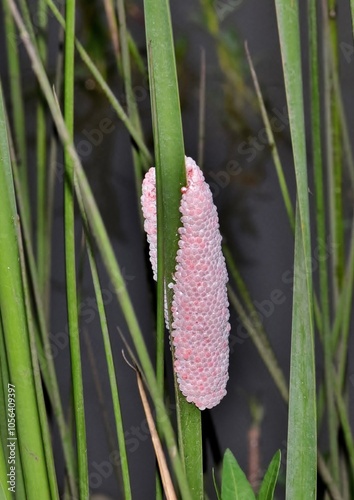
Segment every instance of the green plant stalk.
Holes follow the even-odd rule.
[[[310,42],[309,46],[310,56],[310,79],[311,101],[311,120],[312,142],[316,211],[317,237],[319,272],[320,303],[321,313],[322,337],[324,352],[324,365],[325,391],[327,411],[331,469],[337,481],[339,477],[339,455],[337,435],[337,421],[334,397],[332,367],[332,344],[330,322],[329,289],[327,266],[326,231],[326,216],[323,171],[323,164],[321,142],[321,122],[320,99],[318,89],[320,84],[319,80],[320,70],[318,60],[318,37],[316,7],[316,0],[310,0],[308,5]]]
[[[164,366],[165,326],[165,319],[164,315],[165,303],[165,290],[164,271],[165,267],[164,260],[164,239],[158,236],[157,243],[157,300],[156,323],[156,377],[162,399],[164,396],[164,381],[165,377]],[[155,94],[154,74],[152,70],[150,77],[150,84],[151,90],[150,92],[151,100],[153,134],[156,138],[158,134]],[[158,234],[162,234],[164,217],[164,207],[161,197],[157,197],[157,228]],[[159,469],[156,470],[156,500],[162,499],[162,483]],[[155,146],[155,155],[159,156],[158,152],[159,148],[159,142]],[[157,417],[157,433],[161,431]]]
[[[54,211],[55,179],[57,172],[57,147],[58,143],[56,135],[53,133],[50,139],[48,159],[48,168],[46,215],[46,222],[45,224],[46,232],[44,260],[45,264],[44,266],[43,277],[44,287],[43,296],[46,297],[45,303],[44,316],[46,324],[49,324],[50,314],[50,305],[51,295],[50,291],[51,283],[51,267],[52,245],[53,209]],[[61,96],[63,72],[63,64],[64,56],[62,51],[59,51],[57,58],[56,64],[54,86],[58,100],[60,101]],[[60,26],[58,36],[58,45],[63,45],[64,41],[64,31]]]
[[[2,202],[2,209],[0,215],[1,236],[0,241],[0,271],[2,278],[0,282],[0,307],[10,374],[11,383],[15,385],[16,391],[16,411],[18,446],[21,457],[26,487],[26,497],[30,500],[38,498],[38,490],[46,498],[50,498],[50,489],[47,475],[46,462],[42,442],[40,422],[37,406],[36,395],[33,377],[29,341],[28,336],[25,304],[23,294],[17,235],[17,218],[6,127],[6,120],[1,87],[0,88],[0,119],[3,125],[0,129],[0,198]],[[29,370],[29,375],[25,379],[23,372]]]
[[[165,377],[164,364],[165,360],[164,356],[165,338],[165,281],[164,277],[165,267],[164,242],[163,238],[157,237],[157,300],[156,323],[156,374],[157,382],[159,386],[161,395],[164,399],[164,383]],[[154,138],[158,136],[158,123],[156,105],[156,98],[153,68],[150,75],[150,91],[152,115],[153,134]],[[164,225],[164,205],[161,197],[157,197],[157,228],[158,234],[162,234]],[[156,500],[162,499],[162,482],[159,469],[156,470]],[[155,143],[155,155],[159,157],[159,143]],[[157,422],[157,431],[160,432],[160,427]]]
[[[20,226],[18,221],[18,239],[20,259],[22,275],[23,289],[25,305],[27,314],[27,322],[32,360],[33,374],[36,392],[38,411],[40,422],[44,452],[46,458],[46,462],[48,478],[51,491],[51,499],[59,499],[59,495],[56,475],[53,455],[52,444],[44,398],[36,346],[35,335],[35,328],[32,307],[30,297],[30,293],[27,272],[25,262],[24,252]]]
[[[95,292],[103,339],[110,385],[114,412],[117,435],[118,439],[120,458],[120,466],[121,464],[125,500],[130,500],[132,497],[128,462],[123,425],[122,416],[120,405],[119,396],[112,351],[103,300],[96,264],[94,258],[91,244],[88,241],[88,247],[87,247],[91,271]]]
[[[175,472],[177,481],[184,499],[189,500],[191,496],[185,476],[181,459],[177,447],[172,426],[158,388],[152,364],[138,323],[119,267],[100,214],[80,161],[73,144],[59,108],[52,93],[52,89],[35,47],[32,43],[14,0],[7,0],[26,50],[31,61],[33,70],[39,82],[49,107],[59,135],[65,150],[73,160],[77,181],[74,185],[78,195],[79,205],[81,200],[81,194],[84,206],[80,205],[81,212],[86,211],[91,230],[103,259],[103,261],[113,285],[137,352],[155,406],[161,413],[160,424],[172,465]]]
[[[163,248],[163,266],[161,266],[161,252],[158,252],[158,280],[163,281],[159,288],[160,294],[158,298],[161,308],[164,296],[161,292],[165,290],[168,310],[171,311],[172,299],[172,291],[167,287],[172,281],[176,263],[176,255],[178,247],[178,229],[180,225],[180,209],[181,187],[186,185],[183,136],[171,21],[168,0],[144,0],[144,7],[150,83],[151,102],[153,111],[156,172],[158,245],[158,249]],[[193,405],[189,404],[180,392],[175,375],[175,387],[180,450],[183,458],[187,479],[194,499],[203,498],[201,420],[200,411]]]
[[[297,203],[295,233],[295,246],[293,312],[291,355],[287,466],[286,497],[289,500],[301,498],[316,498],[317,464],[316,397],[314,340],[312,271],[311,266],[311,241],[307,169],[306,145],[303,101],[299,15],[297,1],[275,0],[276,10],[290,125],[297,189]]]
[[[75,38],[76,47],[81,58],[92,74],[120,119],[131,135],[146,160],[151,163],[152,159],[151,155],[140,135],[123,109],[121,105],[107,84],[96,66],[80,42]],[[46,0],[48,5],[52,11],[60,25],[65,29],[66,25],[65,21],[53,1],[54,0]]]
[[[45,235],[43,242],[42,286],[43,308],[43,315],[45,324],[49,324],[50,316],[50,305],[51,295],[50,291],[51,281],[51,265],[52,243],[52,233],[53,213],[54,193],[57,162],[57,137],[53,133],[49,139],[48,164],[48,171],[46,175],[46,190],[45,197],[46,201],[45,210],[45,219],[44,223]],[[60,94],[63,70],[63,52],[59,50],[56,66],[55,82],[53,86],[56,90],[58,99],[60,98]],[[63,32],[60,28],[59,43],[63,44]],[[52,128],[52,123],[50,123],[50,131]]]
[[[47,155],[46,111],[40,90],[39,90],[37,109],[37,142],[36,146],[37,184],[37,207],[36,218],[37,240],[37,263],[39,286],[43,299],[44,304],[48,298],[44,295],[45,283],[45,270],[47,266],[45,261],[47,240],[46,227],[47,185],[47,171],[46,167]],[[39,0],[37,5],[38,13],[37,17],[39,30],[38,41],[38,50],[44,66],[46,66],[46,56],[47,54],[46,45],[47,9],[46,0]]]
[[[20,167],[20,172],[21,182],[23,186],[24,197],[24,202],[26,209],[24,216],[31,222],[31,213],[29,199],[29,193],[27,168],[27,151],[25,125],[25,114],[21,81],[21,74],[18,47],[18,38],[12,17],[10,14],[7,2],[4,0],[2,1],[5,17],[5,30],[7,53],[8,68],[10,84],[10,90],[12,109],[12,118],[17,148],[17,160]]]
[[[85,500],[89,496],[85,413],[81,361],[80,340],[77,295],[75,246],[74,188],[75,178],[72,158],[69,153],[65,151],[64,212],[66,286],[70,349],[72,382],[73,386],[74,409],[76,429],[77,453],[80,499]],[[75,0],[67,0],[66,5],[65,57],[64,62],[64,110],[65,122],[71,138],[73,139],[74,127],[74,65],[75,31]]]
[[[301,498],[316,499],[317,469],[316,465],[317,459],[317,441],[315,376],[313,362],[313,338],[307,334],[311,328],[310,322],[311,318],[308,312],[309,306],[302,279],[295,271],[294,282],[293,316],[292,325],[291,355],[290,388],[288,431],[288,448],[286,486],[286,498],[290,500]],[[300,221],[298,210],[295,231],[295,252],[294,269],[300,268],[305,258]]]
[[[328,21],[329,39],[324,39],[324,43],[328,45],[328,57],[332,64],[329,63],[331,116],[331,122],[327,123],[331,127],[333,160],[333,172],[328,172],[331,177],[330,184],[334,189],[329,192],[329,197],[333,196],[333,201],[329,204],[334,211],[330,210],[330,221],[333,238],[335,245],[333,257],[335,290],[339,292],[341,288],[344,274],[344,235],[342,189],[343,172],[342,167],[343,158],[342,151],[342,141],[340,113],[338,107],[338,103],[335,90],[334,73],[338,74],[339,68],[338,38],[337,17],[337,4],[336,0],[328,0]]]
[[[336,156],[334,151],[335,145],[333,142],[335,138],[335,127],[332,129],[334,106],[332,102],[332,78],[334,71],[331,67],[332,57],[332,47],[330,41],[331,35],[329,25],[327,8],[328,6],[327,2],[322,1],[322,36],[324,41],[323,54],[323,66],[324,96],[325,137],[327,172],[327,181],[329,216],[329,234],[332,251],[331,260],[331,286],[333,294],[333,309],[335,308],[339,293],[337,274],[338,254],[338,249],[339,243],[337,240],[336,201],[335,186],[335,167],[334,160]]]

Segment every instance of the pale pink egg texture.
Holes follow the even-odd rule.
[[[192,402],[200,409],[211,408],[217,405],[225,395],[228,376],[229,352],[228,339],[230,328],[227,292],[226,285],[228,278],[224,257],[222,253],[218,217],[210,189],[200,169],[192,159],[186,157],[186,166],[187,186],[183,188],[180,208],[182,225],[179,229],[179,248],[176,259],[176,270],[174,276],[174,282],[169,285],[173,290],[172,314],[173,318],[171,335],[174,348],[174,367],[181,392],[185,395],[187,401]],[[142,207],[145,220],[144,226],[149,244],[151,261],[155,281],[157,277],[157,235],[155,169],[151,167],[143,181]]]

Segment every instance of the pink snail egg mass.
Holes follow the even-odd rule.
[[[174,348],[174,365],[180,389],[189,402],[193,402],[199,409],[211,408],[217,405],[225,395],[228,378],[229,353],[228,340],[230,328],[227,292],[226,285],[228,278],[225,261],[222,251],[217,211],[212,198],[212,194],[202,172],[193,159],[185,157],[187,185],[181,189],[182,196],[180,208],[182,225],[178,232],[180,237],[173,283],[168,286],[173,289],[172,315],[173,319],[171,337]],[[155,168],[150,168],[143,181],[141,202],[145,221],[144,226],[149,244],[149,253],[155,281],[157,277],[157,230]]]

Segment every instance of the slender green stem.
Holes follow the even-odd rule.
[[[21,75],[18,46],[18,37],[15,28],[13,19],[10,14],[7,2],[3,0],[3,5],[5,16],[5,30],[10,84],[10,91],[12,107],[12,117],[15,137],[16,139],[16,156],[20,171],[20,177],[23,188],[24,202],[26,210],[24,215],[29,223],[31,220],[31,209],[29,201],[29,192],[27,168],[27,151],[25,127],[26,121],[21,82]]]
[[[0,415],[7,415],[7,400],[8,384],[10,380],[4,335],[1,319],[1,313],[0,315],[0,357],[1,379],[1,383],[0,381],[2,399],[0,407]],[[21,457],[19,453],[16,462],[16,491],[19,498],[25,498],[25,491],[23,474]],[[1,443],[7,460],[7,446],[8,442],[7,437],[7,420],[3,419],[0,419],[0,433]],[[5,491],[8,491],[7,487]]]
[[[44,303],[44,317],[47,324],[49,324],[50,312],[50,300],[51,296],[50,292],[51,278],[52,235],[53,215],[55,191],[55,181],[57,173],[57,165],[58,141],[56,135],[52,134],[50,141],[48,160],[48,169],[47,192],[46,198],[47,202],[46,207],[46,220],[45,224],[46,234],[44,250],[43,278],[44,288],[43,295],[46,299]],[[59,51],[56,64],[54,86],[58,100],[60,101],[63,75],[63,63],[64,57],[62,51]],[[64,38],[64,31],[60,26],[58,36],[58,45],[63,44]],[[65,173],[61,172],[62,176]]]
[[[297,204],[295,230],[294,284],[293,309],[289,403],[288,438],[286,493],[286,499],[316,498],[317,472],[316,392],[313,311],[313,294],[311,260],[311,241],[305,127],[302,82],[301,52],[298,1],[276,0],[275,2],[289,117],[297,188]]]
[[[164,397],[164,357],[165,335],[165,302],[167,298],[165,295],[165,281],[164,277],[165,267],[164,239],[162,238],[164,223],[164,204],[161,196],[157,196],[157,231],[159,236],[157,239],[157,300],[156,323],[156,372],[157,382],[160,389],[161,397]],[[150,70],[150,91],[152,115],[152,121],[154,138],[158,136],[158,122],[156,106],[156,99],[154,75],[154,70]],[[162,496],[162,484],[159,470],[156,471],[156,500],[159,500]],[[155,143],[155,155],[159,157],[159,142]],[[157,423],[157,430],[160,431],[160,427]],[[151,54],[148,60],[151,61]]]
[[[65,150],[65,168],[64,201],[65,247],[66,288],[70,346],[72,382],[73,386],[74,408],[76,428],[79,484],[80,499],[85,500],[88,496],[88,472],[85,415],[81,361],[80,340],[77,297],[75,245],[74,189],[75,178],[72,158],[69,153]],[[74,124],[74,67],[75,21],[75,0],[67,0],[66,5],[65,57],[64,62],[64,108],[65,122],[71,138],[73,138]]]
[[[48,478],[52,499],[59,499],[59,495],[52,448],[52,441],[49,428],[43,392],[43,389],[40,372],[35,337],[35,323],[33,315],[28,278],[27,273],[20,226],[18,222],[18,237],[20,260],[22,276],[24,299],[27,316],[27,322],[29,337],[34,379],[40,423],[41,428],[43,445],[46,463]]]
[[[1,236],[0,241],[0,273],[2,277],[0,281],[0,307],[11,382],[16,388],[16,416],[18,445],[21,456],[26,487],[26,497],[30,500],[38,498],[38,490],[46,498],[51,498],[50,489],[42,440],[32,368],[25,303],[24,299],[17,236],[17,218],[6,127],[6,116],[3,103],[2,90],[0,85],[0,119],[3,124],[0,128],[0,198],[2,202],[2,209],[0,215]]]
[[[338,481],[339,473],[339,456],[337,434],[338,421],[337,421],[334,397],[332,369],[332,344],[330,324],[329,289],[327,266],[325,195],[322,162],[320,97],[318,93],[320,69],[318,59],[318,38],[316,4],[315,0],[310,0],[309,5],[310,61],[311,108],[311,118],[312,144],[314,168],[314,176],[316,211],[318,258],[319,264],[319,278],[322,336],[324,351],[324,364],[325,390],[327,409],[330,450],[331,469],[334,474],[334,478]]]
[[[103,339],[111,391],[118,440],[123,481],[125,500],[130,500],[132,497],[129,471],[124,431],[117,384],[112,350],[103,300],[97,268],[94,258],[91,244],[88,242],[88,253],[91,271],[95,292]]]
[[[305,493],[306,498],[316,499],[317,445],[316,407],[315,372],[313,364],[313,337],[307,334],[311,330],[308,300],[302,279],[295,271],[294,282],[293,315],[292,324],[290,386],[288,436],[288,455],[286,489],[286,499],[295,499],[302,497]],[[297,215],[295,235],[295,250],[294,269],[299,269],[305,259],[299,212],[297,210]]]
[[[337,302],[339,290],[338,285],[337,267],[338,263],[338,249],[339,243],[337,240],[338,233],[337,229],[336,210],[335,175],[335,168],[334,161],[335,157],[334,146],[335,133],[332,129],[333,112],[335,111],[331,98],[331,61],[331,52],[332,48],[330,42],[330,33],[328,17],[328,7],[327,0],[322,0],[322,37],[324,41],[323,60],[324,101],[325,133],[326,156],[327,172],[327,187],[328,195],[330,238],[332,251],[331,260],[331,284],[333,295],[333,305],[335,306]]]
[[[46,252],[45,250],[47,237],[46,232],[46,217],[47,195],[47,170],[46,166],[47,158],[47,138],[46,111],[40,89],[39,94],[37,108],[37,136],[36,154],[37,178],[37,203],[36,222],[37,236],[37,262],[39,285],[44,303],[47,298],[44,294],[45,280],[45,270],[47,266],[45,260]],[[45,39],[47,22],[47,9],[46,0],[38,0],[38,14],[37,18],[39,31],[38,40],[38,50],[44,66],[46,66],[46,56],[47,52]]]
[[[335,251],[333,257],[334,271],[335,289],[338,293],[341,288],[344,272],[344,235],[342,190],[343,172],[342,164],[343,164],[342,152],[341,123],[336,94],[334,78],[334,74],[338,74],[339,68],[338,34],[337,19],[337,0],[328,0],[328,25],[329,38],[324,40],[325,47],[327,45],[329,64],[330,92],[331,114],[331,122],[329,123],[332,142],[333,162],[333,174],[329,172],[331,176],[331,184],[333,181],[333,193],[329,192],[329,197],[333,196],[332,207],[334,212],[330,211],[330,222],[333,233],[333,240],[336,245]]]

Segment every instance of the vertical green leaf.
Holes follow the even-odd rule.
[[[10,85],[10,90],[12,109],[12,118],[15,137],[17,160],[20,167],[20,176],[23,189],[23,200],[26,210],[24,215],[30,224],[31,217],[31,213],[29,201],[29,193],[27,169],[27,151],[25,125],[26,125],[24,103],[21,85],[21,74],[18,45],[18,38],[13,20],[6,0],[3,0],[4,17],[8,66]]]
[[[295,237],[293,313],[291,354],[290,389],[288,430],[288,451],[286,493],[286,499],[316,498],[317,465],[316,408],[313,313],[312,296],[311,243],[306,148],[302,81],[300,34],[298,1],[275,0],[276,9],[290,126],[297,187],[297,203]]]
[[[120,462],[122,473],[124,493],[125,500],[130,500],[132,497],[129,470],[122,415],[117,383],[113,356],[108,327],[104,304],[97,267],[94,257],[90,240],[88,243],[88,255],[95,292],[103,340],[109,378],[113,406],[120,457]]]
[[[313,361],[313,339],[310,333],[312,327],[306,285],[302,276],[305,256],[298,208],[296,214],[295,237],[294,283],[292,325],[290,383],[290,392],[288,426],[288,442],[286,488],[286,498],[290,500],[296,500],[300,498],[315,499],[316,495],[317,472],[316,468],[317,456],[317,439],[315,373]]]
[[[338,479],[339,470],[337,434],[337,421],[334,402],[332,368],[332,340],[330,328],[330,314],[326,246],[326,211],[323,172],[324,174],[321,141],[321,117],[319,88],[320,78],[318,43],[317,16],[316,0],[310,0],[308,5],[310,42],[309,46],[310,64],[311,115],[312,151],[313,155],[316,210],[317,240],[318,246],[320,304],[322,316],[321,320],[323,333],[324,359],[325,368],[324,372],[327,410],[328,414],[328,425],[331,463],[334,476]]]
[[[76,273],[75,240],[74,195],[74,168],[71,156],[65,151],[64,211],[65,233],[65,254],[66,288],[70,346],[71,368],[73,391],[77,449],[80,500],[85,500],[88,496],[88,475],[86,429],[81,360],[77,294]],[[65,122],[71,138],[73,138],[74,124],[74,59],[75,37],[75,0],[67,0],[66,5],[65,57],[64,62],[64,108]]]

